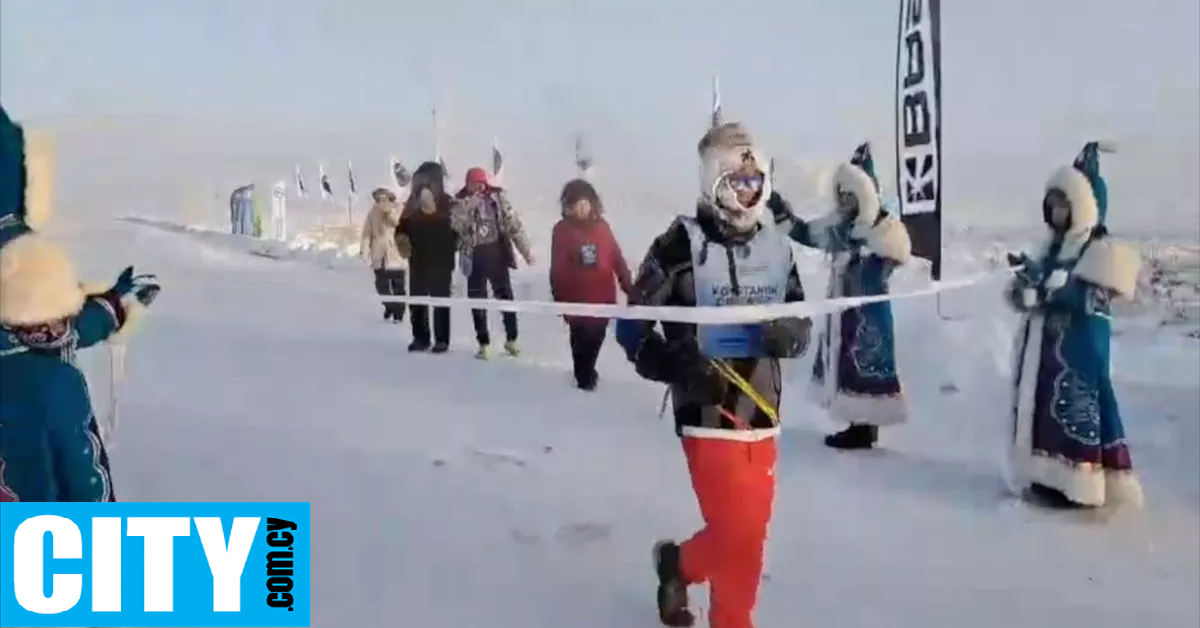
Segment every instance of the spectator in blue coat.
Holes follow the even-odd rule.
[[[0,501],[113,501],[111,474],[107,456],[93,411],[84,374],[74,365],[74,353],[80,347],[127,336],[138,311],[152,300],[160,288],[127,268],[112,287],[89,294],[78,279],[69,256],[61,248],[32,229],[48,215],[48,200],[32,198],[30,180],[37,176],[26,153],[23,132],[0,107]]]

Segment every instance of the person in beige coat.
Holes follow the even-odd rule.
[[[410,248],[406,237],[396,232],[402,210],[393,193],[385,188],[378,188],[372,194],[374,203],[364,222],[360,250],[360,254],[371,266],[374,272],[375,287],[377,294],[386,296],[406,294],[406,266]],[[384,302],[384,320],[399,323],[403,321],[406,309],[403,303]]]

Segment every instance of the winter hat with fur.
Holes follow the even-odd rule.
[[[603,205],[597,190],[591,183],[583,179],[573,179],[565,184],[560,195],[560,201],[564,217],[569,213],[569,208],[580,200],[585,199],[591,203],[593,215],[598,216],[603,215]]]
[[[31,231],[48,218],[50,204],[47,156],[44,151],[44,142],[37,140],[27,145],[27,136],[0,106],[0,325],[21,326],[52,322],[77,313],[82,306],[85,298],[69,256],[59,246]]]
[[[876,223],[882,210],[879,184],[874,171],[874,164],[869,145],[865,143],[859,146],[849,162],[840,164],[834,174],[832,191],[835,202],[840,193],[852,194],[857,200],[858,210],[854,218],[855,226],[867,229]],[[839,203],[836,211],[843,211]]]
[[[1071,206],[1071,219],[1068,234],[1081,238],[1097,227],[1105,227],[1108,205],[1107,183],[1100,172],[1099,158],[1100,142],[1088,142],[1071,165],[1061,167],[1054,172],[1044,188],[1047,193],[1053,190],[1058,190],[1066,196]]]
[[[700,159],[700,193],[702,202],[716,209],[724,220],[736,228],[746,228],[758,222],[771,195],[771,184],[769,174],[769,160],[756,146],[750,134],[741,123],[729,122],[712,128],[701,138],[697,148]],[[748,207],[742,207],[731,199],[717,197],[724,176],[747,167],[753,167],[763,178],[763,188],[755,203]]]
[[[64,250],[49,240],[30,231],[0,247],[0,324],[11,327],[27,326],[56,321],[78,313],[84,304],[85,296],[69,256]]]
[[[48,136],[40,133],[29,133],[11,119],[6,111],[0,105],[0,230],[0,245],[20,232],[43,227],[48,220],[50,215],[52,185]]]

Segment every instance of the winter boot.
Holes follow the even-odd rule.
[[[689,603],[686,585],[683,580],[680,565],[680,546],[672,541],[660,541],[653,547],[653,560],[658,581],[657,594],[657,604],[660,620],[663,625],[677,628],[694,626],[695,617],[688,607]]]
[[[1042,484],[1032,483],[1023,497],[1032,504],[1052,509],[1063,510],[1082,510],[1091,508],[1072,501],[1061,491]]]
[[[475,355],[475,358],[481,360],[488,360],[490,356],[489,353],[489,349],[488,345],[480,345]]]
[[[878,439],[878,426],[866,424],[852,424],[840,432],[825,437],[824,444],[829,447],[844,450],[860,450],[873,448]]]
[[[509,356],[514,357],[520,357],[520,350],[517,344],[516,340],[508,340],[504,346],[505,350]]]
[[[427,352],[430,348],[428,342],[414,341],[408,345],[408,352]]]
[[[598,382],[598,374],[594,370],[591,374],[577,378],[577,385],[581,390],[588,391],[593,391],[596,389]]]
[[[435,354],[443,354],[448,352],[448,343],[442,342],[436,342],[433,346],[431,351]]]

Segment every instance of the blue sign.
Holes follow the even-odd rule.
[[[306,503],[37,503],[0,502],[0,627],[92,626],[97,627],[307,627],[310,622],[310,505]]]

